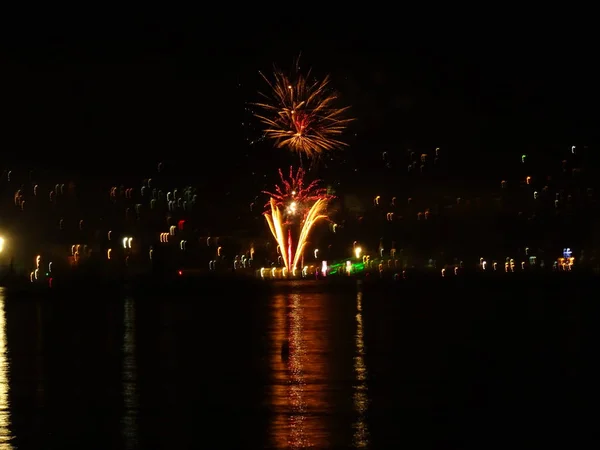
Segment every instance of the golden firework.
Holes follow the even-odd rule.
[[[289,273],[293,273],[300,265],[305,247],[310,233],[315,224],[319,221],[328,219],[327,210],[327,206],[328,200],[324,198],[319,199],[314,202],[308,211],[301,225],[300,233],[296,247],[293,246],[291,230],[288,225],[286,234],[286,225],[282,213],[279,208],[275,199],[271,197],[270,202],[271,213],[265,213],[265,217],[270,230],[277,243],[280,250],[284,266]]]
[[[295,269],[299,269],[302,261],[304,250],[313,226],[320,220],[329,220],[327,213],[328,202],[335,197],[327,193],[327,190],[319,187],[319,179],[306,184],[304,179],[305,173],[303,169],[298,169],[296,173],[290,166],[289,179],[285,177],[281,168],[279,172],[281,185],[275,187],[275,193],[266,192],[270,197],[264,214],[270,230],[279,248],[284,266],[289,273],[293,274]],[[293,242],[293,236],[299,235],[295,246]]]
[[[329,87],[330,81],[329,75],[322,80],[308,81],[310,72],[304,77],[297,68],[294,77],[288,76],[278,69],[275,69],[273,81],[261,73],[262,77],[267,83],[271,91],[269,95],[260,93],[266,101],[253,104],[260,109],[260,113],[253,113],[265,126],[264,132],[266,138],[274,140],[277,148],[287,148],[307,158],[315,158],[326,152],[348,145],[341,140],[341,136],[349,123],[354,119],[347,117],[348,106],[340,108],[335,106],[338,99],[338,94]]]

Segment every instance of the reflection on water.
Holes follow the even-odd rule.
[[[124,303],[124,312],[123,319],[124,325],[123,348],[122,382],[123,386],[124,413],[122,423],[124,440],[126,448],[135,448],[138,442],[137,417],[139,405],[138,401],[137,384],[137,374],[135,332],[136,332],[135,303],[133,299],[127,298]]]
[[[231,298],[172,299],[68,298],[31,299],[0,294],[0,450],[16,448],[105,449],[136,448],[399,448],[415,441],[436,448],[464,448],[463,442],[480,429],[486,437],[502,435],[485,424],[503,423],[508,416],[528,427],[538,411],[542,422],[554,424],[573,415],[596,386],[580,374],[595,356],[579,339],[582,335],[596,336],[595,322],[583,320],[585,311],[597,316],[593,302],[564,301],[564,290],[554,298],[531,297],[527,305],[544,304],[543,317],[523,305],[521,296],[512,301],[503,293],[481,300],[479,289],[461,302],[438,301],[434,295],[402,300],[377,291],[321,290],[317,287],[289,285],[270,295],[248,295],[235,304]],[[578,425],[569,436],[586,436]],[[587,425],[589,417],[575,417],[578,423]],[[514,404],[523,404],[523,412],[515,411]]]
[[[44,396],[45,394],[43,381],[44,379],[44,371],[43,367],[44,357],[43,358],[44,345],[43,332],[44,328],[42,306],[40,303],[36,303],[36,359],[35,363],[36,371],[36,380],[37,384],[36,389],[36,406],[40,408],[44,407]]]
[[[354,425],[354,436],[353,443],[356,448],[368,448],[368,430],[365,418],[367,412],[368,406],[367,373],[367,368],[365,362],[365,352],[363,328],[362,303],[362,291],[359,290],[357,294],[356,313],[356,332],[355,336],[356,352],[354,359],[354,368],[356,380],[353,397],[354,407],[358,417]]]
[[[325,390],[325,381],[327,377],[327,353],[329,345],[327,333],[321,322],[323,320],[317,313],[323,312],[315,302],[319,299],[308,295],[292,294],[275,296],[274,303],[274,321],[271,332],[271,368],[273,375],[273,406],[275,410],[271,430],[272,440],[276,448],[327,448],[329,439],[328,431],[322,417],[329,412],[329,404]]]
[[[10,429],[11,423],[8,395],[9,387],[9,362],[7,357],[6,336],[5,309],[5,302],[3,288],[0,288],[0,449],[5,450],[12,449],[11,438],[12,437]]]

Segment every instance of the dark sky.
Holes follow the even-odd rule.
[[[301,51],[303,65],[311,66],[317,75],[331,74],[337,88],[357,119],[350,137],[349,159],[376,166],[382,151],[405,152],[407,148],[449,147],[458,159],[469,161],[475,155],[485,162],[498,161],[506,151],[551,151],[575,144],[592,144],[599,117],[596,61],[583,48],[536,39],[524,41],[496,39],[492,44],[473,38],[468,44],[450,43],[441,36],[429,39],[384,38],[366,39],[335,34],[323,40],[308,32],[305,39],[288,40],[285,33],[257,27],[231,34],[224,26],[219,34],[207,31],[208,21],[196,26],[156,22],[152,25],[130,25],[126,22],[104,34],[86,32],[84,27],[69,33],[54,32],[16,37],[2,61],[3,82],[0,88],[3,151],[13,163],[82,167],[91,171],[144,170],[165,159],[185,171],[207,177],[224,176],[232,183],[238,172],[270,170],[286,158],[272,159],[272,149],[249,147],[246,142],[244,103],[253,100],[261,84],[257,71],[269,71],[273,62],[290,67],[294,57]]]

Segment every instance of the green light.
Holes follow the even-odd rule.
[[[345,261],[344,263],[340,263],[332,264],[330,267],[329,274],[331,275],[335,275],[341,270],[345,272],[347,267]],[[362,262],[360,263],[355,263],[351,265],[351,271],[352,273],[356,273],[361,272],[365,270],[365,266]]]

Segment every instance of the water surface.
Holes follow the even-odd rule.
[[[597,399],[595,372],[598,312],[591,299],[570,288],[549,293],[540,288],[497,292],[459,289],[368,290],[355,287],[326,291],[298,283],[278,287],[269,295],[240,292],[235,297],[202,293],[185,297],[41,299],[13,298],[0,291],[0,449],[47,448],[298,448],[386,448],[402,446],[436,448],[474,443],[485,446],[527,438],[529,442],[583,439],[593,423],[592,409]]]

